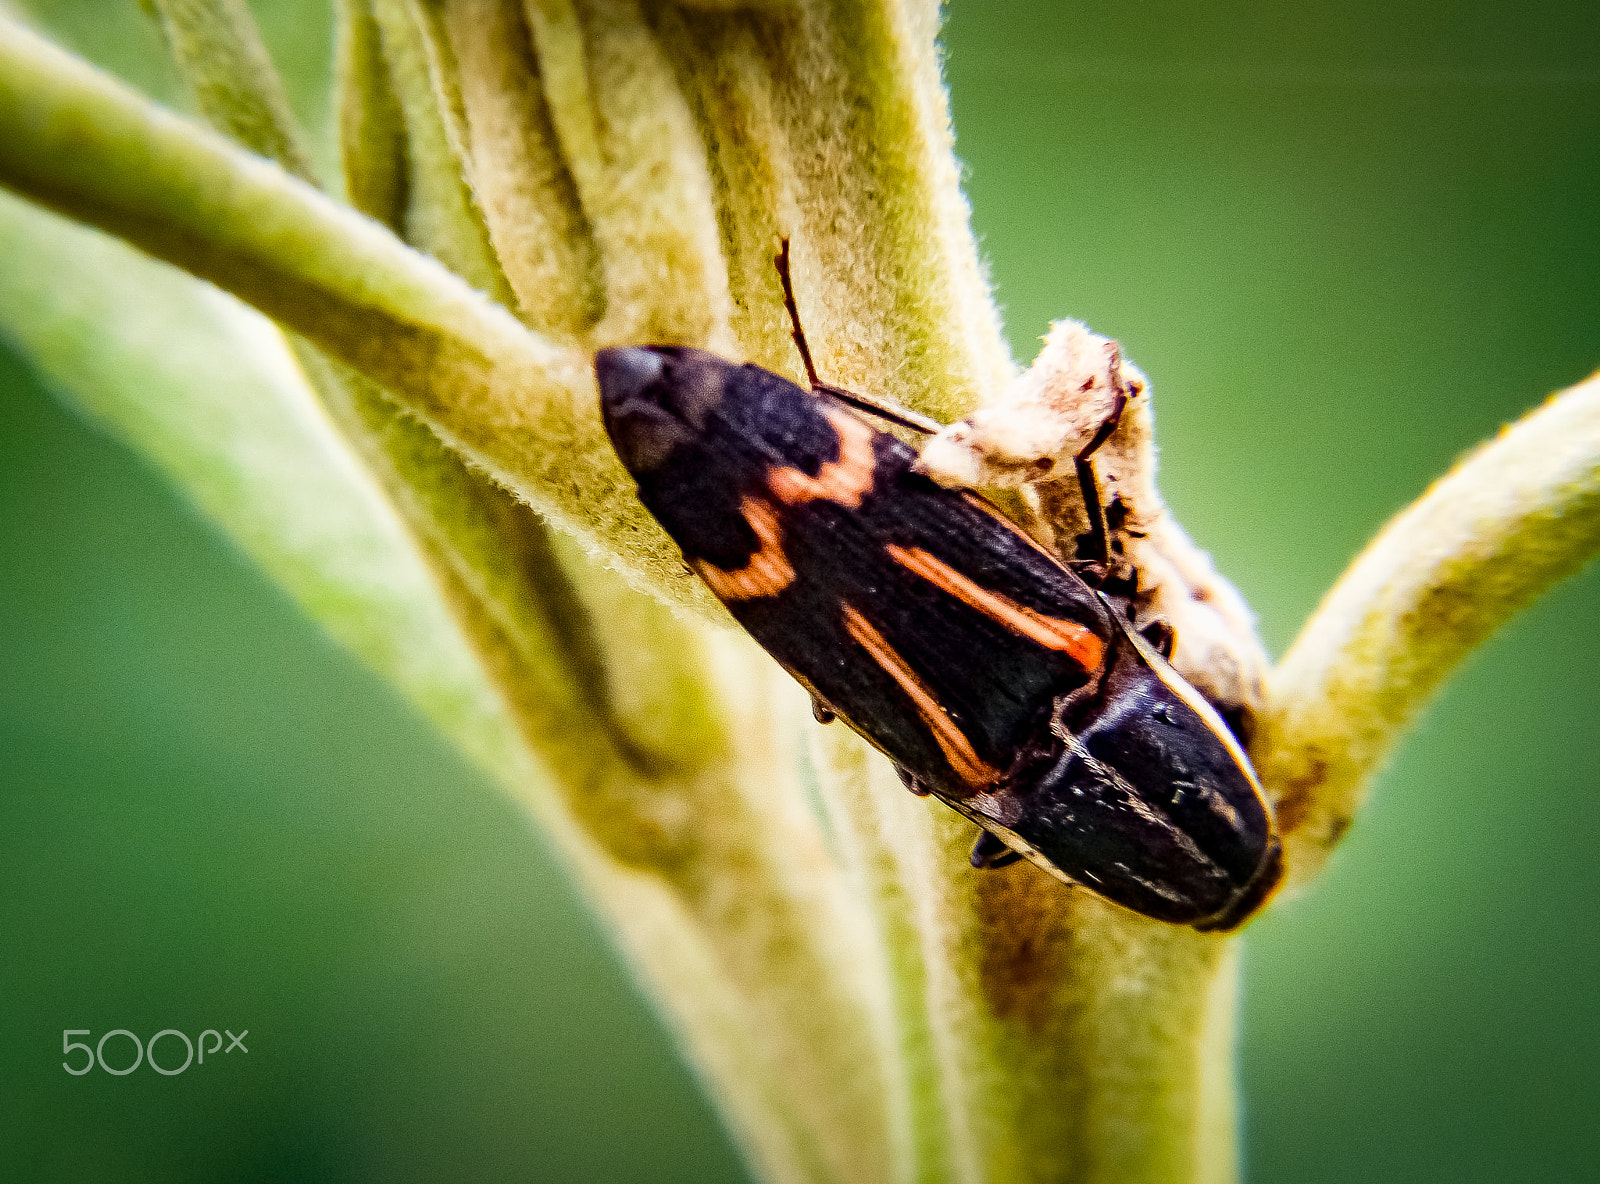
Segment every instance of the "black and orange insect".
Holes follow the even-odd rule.
[[[845,400],[915,427],[918,422],[818,382],[796,318],[795,336],[814,386],[810,391],[762,368],[686,347],[646,346],[602,350],[595,358],[605,425],[645,504],[734,617],[811,693],[821,719],[836,715],[892,759],[913,792],[934,794],[983,828],[971,855],[974,866],[996,868],[1021,858],[1142,914],[1204,930],[1234,929],[1262,905],[1282,876],[1273,816],[1245,754],[1216,712],[1127,621],[1124,608],[1041,547],[979,496],[942,488],[913,469],[914,450],[864,420]],[[1079,458],[1087,499],[1098,505],[1087,457]]]

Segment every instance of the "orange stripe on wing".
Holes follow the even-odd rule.
[[[775,468],[767,475],[767,484],[775,498],[788,506],[814,500],[828,500],[852,508],[859,507],[864,496],[873,489],[876,473],[876,460],[872,443],[878,433],[872,427],[850,412],[834,407],[823,407],[823,413],[835,430],[840,443],[839,460],[822,464],[816,476],[809,476],[798,468],[787,466]]]
[[[899,685],[908,695],[957,775],[976,792],[987,792],[999,779],[999,773],[978,756],[965,736],[949,717],[930,690],[875,628],[847,602],[842,607],[846,627],[850,634]]]
[[[920,548],[905,548],[890,543],[886,549],[893,559],[923,578],[1009,629],[1046,648],[1066,654],[1088,671],[1098,669],[1104,657],[1105,643],[1091,630],[1080,623],[1047,616],[987,589]]]
[[[741,500],[740,511],[757,536],[760,546],[740,568],[728,571],[697,557],[690,561],[695,570],[718,597],[727,603],[780,595],[794,580],[796,574],[783,549],[782,531],[775,508],[763,498],[746,495]]]

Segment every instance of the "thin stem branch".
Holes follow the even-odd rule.
[[[151,0],[172,57],[200,109],[218,130],[256,153],[279,162],[288,172],[306,181],[315,182],[305,135],[294,119],[285,89],[244,0]]]
[[[222,286],[378,383],[468,460],[590,546],[603,546],[625,572],[663,597],[714,612],[709,594],[686,574],[675,549],[640,505],[602,430],[588,354],[532,333],[443,267],[405,246],[382,227],[331,201],[277,168],[175,117],[15,24],[0,18],[0,183]]]
[[[1465,458],[1382,530],[1327,594],[1271,677],[1268,712],[1253,751],[1266,786],[1276,794],[1291,875],[1301,881],[1314,873],[1351,822],[1368,785],[1402,733],[1453,669],[1504,622],[1600,551],[1600,379],[1598,375],[1553,397]]]

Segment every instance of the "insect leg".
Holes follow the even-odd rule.
[[[1176,641],[1175,632],[1170,622],[1163,617],[1155,617],[1140,629],[1140,633],[1165,660],[1171,661]]]
[[[1112,354],[1109,369],[1113,390],[1113,405],[1090,440],[1074,457],[1074,465],[1089,521],[1089,537],[1079,545],[1079,558],[1109,566],[1111,555],[1106,517],[1091,461],[1092,456],[1110,437],[1117,427],[1129,397],[1121,377],[1120,347],[1113,342],[1110,347]]]
[[[900,765],[896,764],[894,766],[897,775],[905,788],[915,795],[921,797],[927,796],[932,792],[921,780]]]
[[[986,829],[980,829],[970,854],[969,861],[974,868],[985,870],[995,870],[1019,861],[1023,856],[1009,847],[997,836]]]

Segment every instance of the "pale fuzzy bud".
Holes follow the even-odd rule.
[[[1017,488],[1031,483],[1085,446],[1113,409],[1115,380],[1143,388],[1145,377],[1124,361],[1115,342],[1094,333],[1079,321],[1056,321],[1034,366],[1015,379],[1000,401],[945,429],[924,447],[917,467],[947,487],[982,486]]]
[[[1066,559],[1078,558],[1078,541],[1090,528],[1073,461],[1113,413],[1119,391],[1127,399],[1116,429],[1091,458],[1102,504],[1107,510],[1112,576],[1138,580],[1133,603],[1136,627],[1164,617],[1176,630],[1175,667],[1227,716],[1247,727],[1260,707],[1267,661],[1245,602],[1169,515],[1155,485],[1156,460],[1148,379],[1123,357],[1118,344],[1074,320],[1054,322],[1036,361],[996,400],[928,441],[917,467],[947,487],[1020,488],[1036,520],[1030,525]]]

